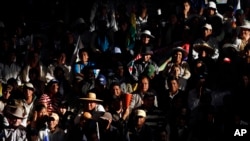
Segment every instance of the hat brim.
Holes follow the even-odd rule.
[[[140,53],[143,55],[153,55],[154,54],[153,51],[149,51],[149,52]]]
[[[90,98],[79,98],[80,100],[91,101],[102,102],[104,100]]]
[[[241,28],[250,30],[250,25],[244,25],[242,26],[239,27]]]
[[[139,35],[146,35],[152,38],[154,38],[156,37],[147,33],[143,32]]]
[[[182,53],[185,58],[188,54],[186,50],[182,48],[173,48],[172,51],[172,53],[174,53],[178,51],[182,52]]]
[[[206,52],[210,54],[214,54],[215,51],[211,46],[203,44],[195,44],[193,47],[193,48],[196,52],[200,52],[201,50],[205,50]]]

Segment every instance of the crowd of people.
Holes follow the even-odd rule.
[[[99,0],[94,2],[90,9],[89,16],[78,17],[67,23],[58,17],[48,24],[34,24],[24,14],[17,18],[16,23],[8,25],[4,20],[0,21],[0,96],[0,141],[67,141],[71,140],[82,141],[189,141],[249,140],[249,135],[236,137],[235,131],[242,129],[249,130],[250,118],[248,111],[250,95],[250,2],[244,0],[244,8],[239,7],[236,2],[229,0],[222,13],[215,1],[202,1],[186,0],[180,1],[173,7],[169,7],[172,11],[168,13],[163,13],[170,10],[161,8],[153,9],[147,1],[125,2]]]

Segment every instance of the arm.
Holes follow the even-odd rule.
[[[159,72],[163,71],[166,67],[166,66],[172,59],[172,57],[171,57],[165,61],[158,69]]]

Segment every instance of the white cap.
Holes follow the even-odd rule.
[[[208,8],[217,9],[216,3],[213,1],[209,1],[208,4]]]
[[[145,110],[139,109],[137,110],[136,111],[135,115],[141,117],[146,117],[146,113]]]
[[[202,27],[205,28],[212,30],[212,25],[207,23]]]

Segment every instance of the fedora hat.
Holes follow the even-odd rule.
[[[142,31],[140,35],[146,35],[152,38],[156,38],[150,33],[152,32],[148,30],[144,30],[143,33]]]
[[[153,55],[152,47],[151,46],[147,46],[143,48],[141,54],[146,55]]]
[[[215,51],[213,47],[211,47],[208,43],[202,42],[204,43],[196,43],[193,45],[193,49],[197,52],[201,52],[199,51],[204,50],[208,53],[212,55],[213,55]]]
[[[96,98],[96,94],[92,92],[90,92],[85,96],[87,97],[82,98],[78,98],[81,100],[92,101],[100,102],[104,101]]]
[[[27,118],[26,117],[26,112],[24,107],[20,106],[7,105],[6,108],[8,115],[13,116],[11,117],[15,117],[21,119]]]
[[[172,54],[176,53],[178,51],[182,52],[182,54],[185,58],[188,54],[188,52],[184,49],[182,47],[178,46],[179,47],[174,47],[172,50]]]
[[[243,25],[239,27],[241,28],[250,30],[250,22],[246,21],[245,21]]]

